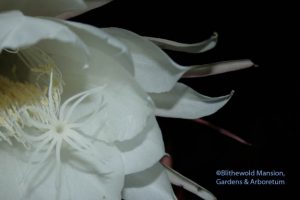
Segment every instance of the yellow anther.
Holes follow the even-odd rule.
[[[34,118],[44,120],[44,115],[38,111],[49,110],[49,98],[52,100],[55,106],[60,104],[60,98],[63,83],[61,74],[53,59],[46,54],[45,52],[38,48],[31,48],[21,50],[15,52],[19,58],[27,68],[23,68],[21,71],[26,70],[30,75],[30,79],[24,78],[22,73],[17,73],[18,67],[24,67],[18,64],[18,62],[12,64],[11,73],[10,71],[11,77],[0,74],[0,129],[1,127],[0,142],[3,138],[5,141],[9,137],[13,137],[24,144],[23,132],[21,131],[24,126],[24,120],[22,116],[24,112]],[[52,83],[51,93],[48,92],[50,81]],[[36,109],[28,111],[28,107]],[[50,79],[50,75],[53,77]],[[51,97],[49,97],[50,93]]]

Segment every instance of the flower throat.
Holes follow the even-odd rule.
[[[49,102],[48,101],[47,90],[49,90],[49,86],[50,74],[54,75],[52,80],[53,80],[52,94],[58,99],[60,99],[60,95],[62,91],[62,79],[57,67],[52,59],[43,51],[37,48],[32,48],[20,51],[11,51],[3,52],[14,58],[13,60],[20,61],[18,64],[12,63],[11,72],[0,74],[0,141],[4,140],[5,141],[12,145],[11,138],[15,138],[19,142],[23,143],[26,148],[27,146],[22,129],[24,125],[21,115],[22,110],[27,106],[48,106]],[[22,73],[17,74],[16,71],[20,70],[21,71],[25,69],[30,72],[25,74],[30,74],[30,78],[25,77],[21,77]],[[32,115],[38,115],[38,113],[29,113]],[[12,74],[13,76],[8,76],[5,74]]]

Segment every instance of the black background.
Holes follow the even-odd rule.
[[[114,2],[73,19],[100,27],[118,27],[127,29],[143,35],[165,38],[182,42],[198,42],[207,38],[215,31],[219,33],[219,41],[216,48],[203,54],[191,55],[182,53],[168,52],[173,59],[182,65],[201,64],[226,60],[249,58],[259,66],[236,72],[196,79],[180,80],[203,94],[213,96],[219,96],[227,94],[232,90],[236,90],[234,96],[226,106],[214,115],[204,119],[229,130],[250,142],[253,146],[246,146],[224,136],[209,128],[189,120],[166,119],[158,118],[161,126],[168,151],[172,154],[174,161],[174,168],[181,173],[194,180],[211,191],[220,199],[288,199],[292,198],[299,174],[296,170],[296,164],[299,160],[299,155],[296,150],[299,145],[295,138],[299,131],[299,94],[297,72],[298,66],[296,52],[299,52],[296,16],[292,5],[275,3],[264,5],[260,3],[248,2],[221,4],[217,1],[129,1],[123,0]],[[215,174],[217,169],[242,170],[253,170],[260,169],[285,171],[285,186],[220,186],[215,183],[217,177]],[[185,199],[198,199],[185,192]]]

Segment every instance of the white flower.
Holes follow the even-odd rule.
[[[29,199],[114,199],[138,200],[143,199],[175,199],[167,174],[158,161],[165,153],[160,130],[155,119],[155,114],[160,116],[193,119],[214,113],[228,101],[231,95],[213,98],[201,95],[187,86],[176,82],[183,76],[200,76],[223,72],[233,70],[252,65],[249,60],[220,63],[209,65],[186,67],[180,66],[174,62],[154,43],[176,50],[192,52],[200,52],[211,49],[216,44],[216,36],[195,45],[184,45],[160,39],[142,37],[128,31],[116,28],[98,29],[87,25],[46,18],[36,18],[24,16],[19,10],[0,14],[0,27],[6,27],[0,29],[0,138],[0,190],[1,198],[10,200]]]

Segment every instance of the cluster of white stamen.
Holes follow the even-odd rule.
[[[77,108],[87,97],[97,94],[103,87],[94,88],[77,94],[69,98],[61,105],[61,97],[63,83],[61,74],[52,58],[38,48],[31,48],[24,50],[19,50],[11,53],[16,53],[21,60],[26,66],[30,70],[31,78],[34,83],[28,83],[12,81],[5,77],[0,75],[0,131],[0,141],[4,140],[12,145],[11,136],[28,146],[33,147],[33,152],[29,163],[35,162],[37,157],[39,163],[47,159],[51,153],[55,150],[56,159],[58,164],[60,164],[60,153],[63,143],[66,143],[74,149],[91,154],[92,144],[91,140],[81,129],[82,125],[88,120],[94,117],[103,107],[103,99],[95,105],[97,107],[92,112],[85,115],[85,120],[78,122],[71,122],[71,118]]]
[[[24,123],[23,119],[20,114],[20,111],[26,106],[33,106],[43,104],[47,101],[47,96],[46,92],[48,88],[50,73],[54,74],[54,99],[60,98],[60,94],[62,91],[62,87],[63,83],[61,75],[53,60],[44,52],[37,47],[27,49],[14,51],[6,49],[4,50],[12,55],[16,54],[13,60],[17,62],[18,58],[24,63],[27,68],[22,70],[22,74],[26,71],[30,74],[30,78],[25,75],[21,74],[19,78],[17,74],[18,67],[12,62],[11,71],[13,76],[13,80],[6,76],[0,75],[0,141],[3,140],[12,145],[13,143],[11,139],[14,138],[19,142],[23,143],[25,147],[29,147],[23,131]]]
[[[93,120],[104,106],[103,99],[95,103],[94,108],[91,112],[85,114],[75,120],[73,119],[74,111],[89,97],[93,95],[98,96],[100,92],[105,86],[87,90],[74,95],[61,104],[61,95],[63,86],[63,82],[61,74],[52,58],[38,48],[31,48],[26,50],[10,51],[7,52],[16,54],[29,71],[30,75],[27,82],[15,80],[14,81],[0,74],[0,141],[3,140],[13,145],[11,138],[15,138],[18,141],[23,143],[25,147],[31,148],[28,163],[28,167],[25,171],[22,178],[21,183],[27,187],[33,172],[31,167],[34,163],[38,169],[54,152],[55,160],[56,185],[59,189],[61,168],[61,152],[62,148],[66,148],[83,153],[89,157],[95,157],[95,152],[93,142],[98,141],[83,131],[82,127],[88,121]],[[13,73],[17,74],[13,68]]]
[[[61,157],[61,151],[63,143],[68,144],[73,150],[82,152],[87,156],[95,157],[95,153],[91,139],[80,129],[85,122],[85,121],[78,122],[70,120],[76,109],[80,104],[85,99],[89,96],[99,92],[104,86],[82,92],[73,96],[66,100],[60,107],[60,102],[57,102],[56,94],[52,93],[53,89],[52,88],[53,79],[51,74],[48,94],[47,105],[43,104],[24,107],[21,113],[25,124],[30,128],[37,130],[38,134],[32,135],[30,133],[26,133],[26,137],[30,144],[35,147],[28,162],[32,164],[36,163],[38,167],[45,161],[46,161],[54,150],[55,154],[56,162],[55,168],[56,180],[56,187],[60,189]],[[95,116],[103,107],[103,101],[97,103],[97,108],[87,115],[86,120],[89,120]],[[30,174],[30,165],[24,174],[24,180],[30,181],[28,178]],[[28,185],[24,181],[23,184]]]
[[[87,151],[91,150],[92,142],[79,130],[83,122],[79,123],[71,122],[70,119],[73,113],[77,106],[89,96],[98,92],[105,87],[101,87],[85,91],[81,93],[75,95],[68,99],[60,106],[60,102],[57,102],[56,93],[55,96],[52,92],[52,73],[51,75],[47,102],[47,106],[42,104],[38,106],[27,106],[23,108],[22,112],[22,116],[25,123],[28,127],[38,130],[39,134],[37,135],[30,135],[30,133],[26,133],[26,137],[32,144],[37,143],[35,150],[31,158],[35,158],[38,153],[45,152],[42,158],[39,162],[41,162],[47,159],[52,151],[55,149],[57,162],[60,163],[60,153],[63,141],[68,144],[75,149],[81,151]],[[90,115],[91,118],[94,114],[99,112],[103,107],[103,102],[99,102],[97,108]]]

